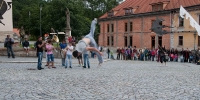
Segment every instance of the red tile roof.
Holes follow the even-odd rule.
[[[114,8],[111,10],[117,11],[117,13],[113,16],[124,16],[124,8],[135,7],[139,6],[139,7],[134,13],[134,14],[138,14],[143,13],[152,12],[152,6],[149,4],[163,2],[168,1],[169,1],[169,2],[165,8],[164,9],[164,10],[168,10],[178,8],[180,8],[180,4],[181,5],[184,7],[192,6],[196,5],[200,5],[200,0],[127,0],[125,1]],[[106,13],[99,18],[105,18],[107,17],[107,13]]]

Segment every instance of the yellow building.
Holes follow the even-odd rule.
[[[184,18],[184,19],[180,17],[179,12],[178,12],[176,13],[175,13],[173,17],[174,17],[172,21],[172,26],[175,28],[172,28],[172,32],[170,38],[171,38],[170,45],[171,43],[171,48],[177,48],[179,50],[183,48],[184,49],[194,50],[195,49],[200,48],[200,36],[198,36],[198,34],[195,28],[193,28],[190,24],[190,19],[188,19]],[[185,8],[198,24],[200,24],[200,6],[195,6],[189,9]]]

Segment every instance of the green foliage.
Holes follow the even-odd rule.
[[[13,0],[13,19],[14,27],[19,28],[23,26],[26,32],[31,34],[31,36],[35,37],[39,36],[40,32],[40,6],[42,6],[41,14],[41,18],[42,34],[49,33],[51,32],[50,28],[52,28],[56,29],[54,30],[60,32],[65,32],[66,22],[66,8],[68,8],[70,12],[70,25],[72,29],[72,36],[74,36],[78,39],[80,39],[80,37],[89,33],[91,21],[95,18],[99,18],[102,15],[116,6],[121,0]],[[98,26],[95,33],[99,33],[99,27]],[[63,39],[63,36],[59,37],[59,38]],[[98,37],[97,34],[96,37]]]

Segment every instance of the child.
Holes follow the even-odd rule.
[[[69,68],[72,68],[72,55],[73,47],[71,43],[69,43],[69,44],[65,49],[67,50],[66,54],[65,63],[65,68],[67,68],[68,66],[68,61],[69,59]]]
[[[111,59],[115,60],[114,56],[113,55],[113,51],[110,51],[110,53]]]
[[[56,68],[54,65],[54,59],[53,50],[55,50],[55,49],[52,44],[52,41],[50,40],[48,40],[48,44],[46,44],[47,55],[48,61],[47,59],[48,64],[48,68],[50,68],[50,63],[52,63],[52,68]]]

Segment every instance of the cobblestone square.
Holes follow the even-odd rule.
[[[49,69],[45,67],[45,63],[43,63],[44,70],[26,70],[29,68],[36,68],[37,65],[38,64],[32,61],[37,61],[37,58],[20,58],[10,59],[3,56],[0,59],[0,100],[42,100],[200,100],[200,66],[193,64],[189,63],[171,62],[167,62],[167,67],[156,62],[146,61],[133,61],[111,60],[104,63],[101,67],[97,67],[97,59],[90,59],[91,63],[91,69],[84,69],[78,66],[77,59],[73,59],[72,69],[62,67],[60,63],[61,61],[60,59],[56,59],[56,69]],[[28,61],[24,64],[23,61]],[[45,62],[45,59],[42,60]]]

